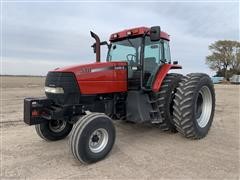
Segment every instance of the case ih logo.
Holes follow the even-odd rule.
[[[122,70],[126,69],[127,66],[116,66],[115,65],[114,70]]]

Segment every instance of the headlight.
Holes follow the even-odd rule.
[[[61,87],[45,87],[45,92],[50,93],[59,94],[63,94],[64,92],[63,88]]]

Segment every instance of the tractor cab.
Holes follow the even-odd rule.
[[[150,28],[144,27],[129,29],[118,32],[111,35],[109,40],[110,44],[105,41],[101,42],[99,37],[91,31],[91,35],[96,41],[92,46],[96,55],[96,62],[100,62],[100,45],[108,45],[108,52],[106,61],[110,63],[126,63],[127,75],[126,81],[127,83],[127,90],[135,90],[152,91],[157,92],[159,89],[163,80],[167,73],[171,69],[181,69],[181,66],[177,65],[177,61],[171,64],[170,50],[169,45],[169,36],[166,32],[161,31],[159,26],[155,26]]]
[[[152,31],[158,32],[158,37],[153,40],[150,35],[151,31],[150,28],[140,27],[141,28],[128,29],[111,35],[110,40],[109,51],[107,57],[107,61],[113,62],[116,61],[123,61],[128,63],[128,90],[136,90],[141,88],[147,89],[151,89],[153,82],[155,76],[158,70],[163,64],[172,62],[171,61],[169,43],[169,35],[164,32],[159,33],[160,31],[160,27],[153,27]]]

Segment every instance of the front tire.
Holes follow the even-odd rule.
[[[106,115],[102,113],[90,113],[80,118],[75,124],[69,140],[70,148],[73,154],[76,159],[83,163],[92,163],[101,160],[106,157],[111,150],[114,144],[115,140],[115,129],[111,119]]]
[[[38,135],[43,139],[47,141],[55,141],[63,139],[71,132],[73,125],[68,123],[67,121],[59,120],[50,120],[52,121],[48,121],[48,122],[35,125],[35,128]]]
[[[178,87],[175,95],[174,104],[173,109],[174,107],[174,117],[173,119],[178,131],[186,137],[196,139],[200,139],[206,136],[211,126],[213,120],[215,108],[215,94],[213,85],[211,80],[209,76],[205,74],[201,73],[192,73],[183,78],[182,82],[180,83],[180,87]]]

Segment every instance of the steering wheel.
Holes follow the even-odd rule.
[[[128,65],[132,67],[133,66],[134,66],[136,58],[136,55],[132,54],[127,54],[126,58],[127,58]]]
[[[136,55],[132,54],[127,54],[126,59],[127,57],[127,61],[130,61],[128,62],[133,61],[136,59]]]

